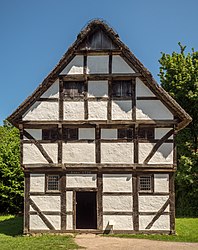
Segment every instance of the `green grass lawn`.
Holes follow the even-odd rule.
[[[182,242],[198,242],[198,218],[177,218],[176,221],[176,235],[143,235],[145,234],[137,235],[123,234],[107,235],[105,236],[128,238],[150,239],[153,240],[169,241]]]
[[[23,236],[22,233],[23,221],[22,217],[6,216],[0,216],[0,249],[3,250],[36,250],[34,249],[43,250],[50,250],[63,249],[61,250],[70,249],[77,249],[79,248],[72,237],[72,236],[50,235],[45,235],[32,237],[30,236]]]

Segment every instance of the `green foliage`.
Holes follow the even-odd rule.
[[[178,153],[178,169],[176,177],[176,199],[177,215],[182,216],[198,216],[198,161],[198,99],[198,52],[195,52],[192,48],[192,52],[185,54],[186,46],[182,46],[179,42],[180,49],[180,53],[174,52],[171,55],[163,53],[161,58],[159,61],[161,65],[159,74],[162,87],[185,109],[187,113],[189,113],[193,120],[188,126],[188,127],[178,133],[177,137]]]
[[[5,121],[3,126],[0,126],[0,213],[18,213],[22,211],[23,203],[23,173],[20,164],[19,155],[20,157],[19,136],[19,131],[6,121]]]

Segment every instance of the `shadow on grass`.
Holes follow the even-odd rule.
[[[6,235],[9,236],[13,236],[13,237],[17,236],[22,235],[23,231],[23,217],[19,216],[17,216],[13,218],[9,218],[5,220],[1,221],[0,222],[0,234]]]

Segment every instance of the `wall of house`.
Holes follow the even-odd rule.
[[[102,196],[103,210],[103,230],[107,230],[111,229],[116,230],[133,230],[133,203],[132,174],[127,174],[115,173],[113,174],[103,174],[103,192]],[[156,221],[150,229],[145,229],[152,220],[155,215],[167,201],[169,197],[169,175],[162,173],[160,174],[154,174],[154,193],[139,193],[138,198],[138,206],[140,214],[139,217],[139,230],[170,230],[170,218],[168,214],[162,214]],[[60,230],[61,220],[60,215],[55,215],[52,213],[61,211],[61,194],[55,194],[45,193],[45,174],[30,174],[30,198],[43,213],[55,228],[56,230]],[[93,173],[87,174],[81,173],[68,173],[66,176],[66,188],[70,189],[66,193],[66,230],[73,230],[73,215],[71,214],[74,210],[74,201],[73,203],[74,195],[72,189],[75,190],[81,187],[81,190],[89,188],[97,188],[97,174]],[[49,230],[45,224],[37,214],[30,214],[30,230]],[[169,204],[164,212],[166,213],[170,212]],[[30,213],[35,212],[31,205],[30,207]],[[127,215],[123,213],[128,213]]]
[[[61,75],[68,75],[79,74],[83,74],[83,57],[82,55],[78,55],[74,57],[67,65],[60,74]]]
[[[44,92],[41,96],[41,98],[59,98],[59,81],[58,79],[47,89],[48,90]]]
[[[112,58],[112,73],[115,73],[120,74],[118,73],[122,74],[121,73],[125,74],[130,73],[135,73],[135,72],[127,63],[121,56],[117,55],[113,55]]]
[[[104,80],[102,81],[88,81],[88,97],[108,97],[108,81]]]
[[[107,101],[88,101],[88,119],[91,120],[107,120]]]
[[[128,100],[130,101],[119,100],[115,101],[116,100],[112,101],[112,120],[132,120],[132,101]]]
[[[66,120],[84,120],[84,101],[64,101],[63,106],[63,119]]]

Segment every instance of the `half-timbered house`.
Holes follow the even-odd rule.
[[[14,125],[20,129],[21,151],[21,165],[24,171],[25,179],[24,233],[39,232],[73,232],[92,231],[98,233],[106,232],[151,233],[175,233],[174,175],[176,168],[176,153],[175,136],[177,131],[187,126],[191,118],[156,82],[150,73],[119,38],[118,34],[104,22],[99,20],[93,20],[79,34],[76,40],[50,74],[43,81],[30,97],[26,99],[8,119]]]

